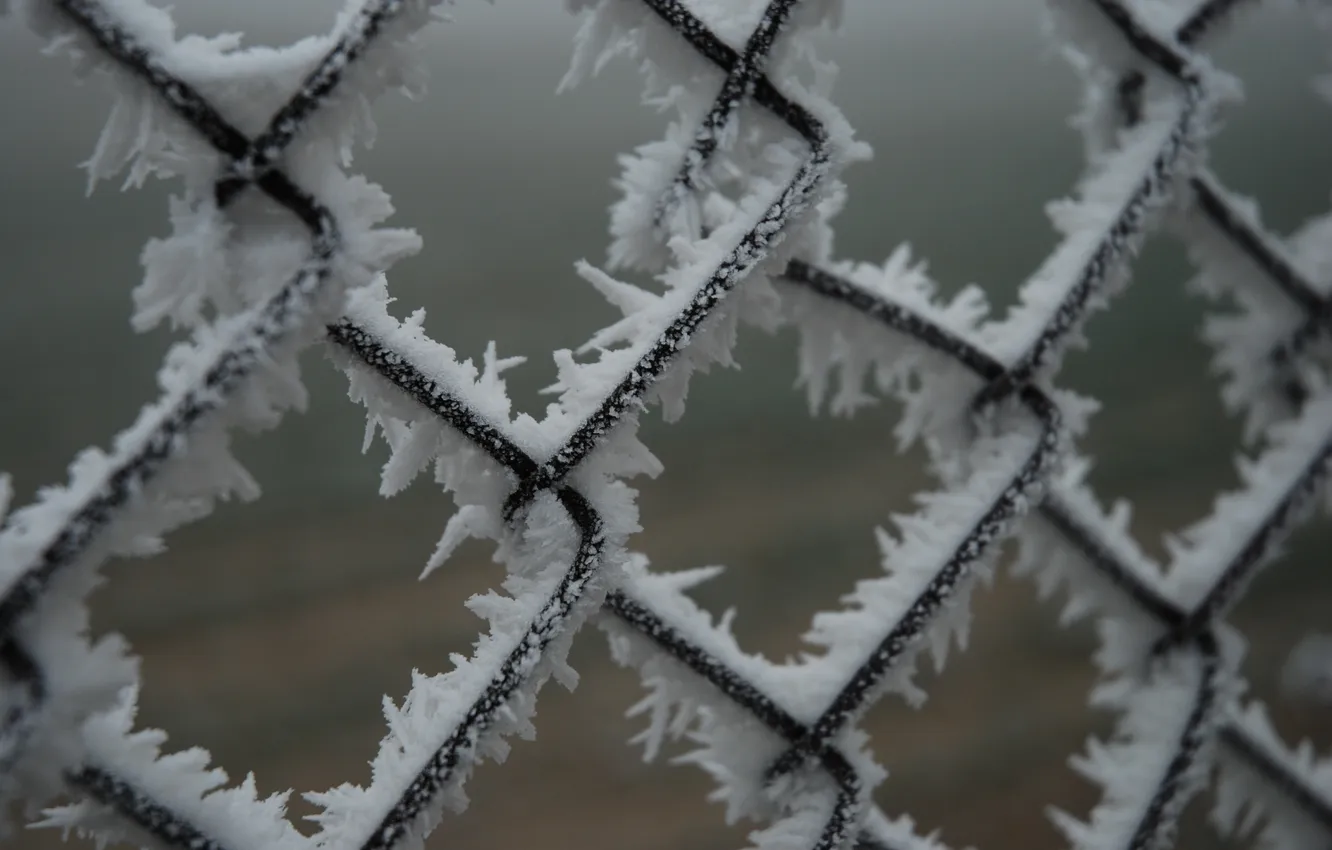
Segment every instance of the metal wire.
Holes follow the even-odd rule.
[[[1332,801],[1226,713],[1224,675],[1218,637],[1223,617],[1324,485],[1332,459],[1332,434],[1192,608],[1181,606],[1125,561],[1097,531],[1099,522],[1052,477],[1071,437],[1050,387],[1064,344],[1126,281],[1133,255],[1169,205],[1185,195],[1190,215],[1202,216],[1251,260],[1306,318],[1271,355],[1281,369],[1306,357],[1332,320],[1332,300],[1225,201],[1225,189],[1194,158],[1213,109],[1209,80],[1191,50],[1245,0],[1201,2],[1169,37],[1155,33],[1121,0],[1073,0],[1116,32],[1140,66],[1122,76],[1117,90],[1126,125],[1138,124],[1149,72],[1177,85],[1177,111],[1169,133],[1037,331],[1009,358],[997,358],[983,345],[816,263],[794,258],[781,276],[782,284],[819,297],[951,361],[961,373],[982,382],[971,404],[979,429],[995,426],[997,409],[1027,417],[1036,435],[999,494],[897,621],[883,623],[878,643],[815,719],[807,724],[779,706],[782,701],[692,639],[629,585],[606,591],[600,611],[634,631],[786,741],[786,749],[764,772],[769,784],[805,767],[823,772],[836,789],[815,848],[893,846],[853,761],[835,742],[880,694],[885,677],[922,641],[928,628],[970,575],[1034,513],[1160,630],[1148,661],[1182,656],[1198,664],[1198,686],[1165,772],[1148,792],[1127,848],[1157,847],[1168,841],[1213,743],[1227,748],[1332,833]],[[325,340],[496,461],[511,479],[503,517],[515,529],[541,494],[552,493],[579,535],[576,555],[533,620],[397,801],[358,846],[370,850],[402,847],[433,802],[474,758],[477,742],[536,671],[553,643],[574,626],[577,607],[597,594],[607,545],[605,523],[592,496],[569,482],[573,473],[644,400],[698,330],[773,247],[823,185],[836,155],[825,125],[764,75],[767,62],[798,0],[772,0],[740,50],[725,43],[681,0],[641,0],[656,18],[723,75],[720,90],[653,214],[659,229],[677,206],[704,185],[707,167],[745,102],[767,109],[805,143],[808,154],[756,224],[739,238],[693,296],[561,445],[539,458],[430,374],[429,367],[347,315],[326,327]],[[341,245],[338,224],[330,210],[295,184],[278,166],[285,151],[403,5],[401,0],[371,1],[262,133],[251,140],[231,125],[190,85],[174,76],[96,0],[52,0],[52,5],[124,69],[141,80],[227,159],[214,193],[222,209],[254,187],[291,212],[310,231],[311,255],[297,275],[256,312],[250,333],[220,355],[200,387],[165,415],[150,440],[75,511],[57,535],[0,595],[0,664],[20,695],[0,720],[0,773],[21,757],[27,728],[47,698],[43,671],[20,642],[20,625],[59,574],[87,552],[127,503],[164,469],[181,437],[225,401],[265,353],[299,322],[300,301],[322,286]],[[66,772],[67,783],[170,847],[225,850],[205,829],[104,766],[86,764]]]

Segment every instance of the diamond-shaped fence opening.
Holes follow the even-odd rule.
[[[881,267],[833,260],[830,223],[843,201],[842,169],[868,152],[829,100],[827,68],[808,54],[808,35],[842,8],[833,0],[572,2],[584,14],[570,83],[620,50],[642,59],[650,96],[679,113],[664,139],[623,158],[608,266],[658,275],[660,286],[642,289],[584,262],[579,272],[624,315],[577,352],[557,352],[557,399],[540,419],[511,411],[503,373],[515,363],[492,347],[476,365],[424,334],[421,314],[394,318],[383,272],[420,246],[412,234],[377,228],[392,210],[381,189],[343,170],[372,96],[416,81],[411,41],[439,4],[422,0],[350,2],[330,35],[278,51],[238,52],[231,38],[176,38],[168,14],[135,0],[20,0],[19,18],[81,67],[118,79],[122,101],[91,162],[92,173],[178,174],[186,188],[171,210],[173,235],[149,244],[135,301],[138,328],[169,322],[190,330],[159,372],[162,396],[105,450],[80,454],[66,486],[47,490],[0,526],[0,660],[5,674],[0,763],[6,797],[43,810],[41,824],[168,847],[417,847],[449,808],[465,806],[464,784],[479,759],[504,759],[510,735],[532,732],[538,691],[548,678],[574,683],[565,655],[588,617],[608,634],[613,656],[643,676],[646,751],[687,733],[729,816],[756,818],[758,847],[934,846],[873,802],[883,772],[858,721],[886,693],[923,700],[914,672],[923,649],[940,660],[965,631],[972,587],[994,568],[1004,540],[1017,539],[1017,571],[1070,592],[1069,613],[1097,613],[1102,680],[1091,699],[1120,713],[1114,737],[1074,761],[1105,793],[1087,822],[1055,816],[1077,847],[1166,847],[1189,800],[1215,780],[1215,821],[1227,833],[1256,816],[1271,846],[1326,846],[1332,839],[1332,766],[1283,742],[1236,673],[1244,642],[1225,619],[1254,577],[1322,498],[1332,450],[1332,403],[1325,380],[1330,224],[1320,219],[1289,240],[1272,235],[1208,166],[1205,146],[1236,86],[1201,50],[1257,2],[1053,2],[1057,37],[1086,83],[1087,174],[1072,198],[1050,209],[1060,240],[1003,317],[991,318],[979,287],[940,299],[925,269],[901,248]],[[435,571],[466,538],[490,539],[508,573],[501,590],[468,601],[490,628],[447,674],[415,675],[409,696],[384,708],[388,727],[369,782],[316,794],[318,833],[303,836],[283,817],[284,797],[258,798],[252,781],[228,788],[200,750],[166,754],[161,733],[134,730],[135,663],[121,640],[89,638],[84,601],[107,557],[156,552],[166,531],[207,514],[218,496],[255,494],[255,485],[228,452],[230,430],[268,428],[304,397],[295,356],[316,341],[327,350],[391,450],[381,490],[393,494],[429,468],[458,505],[425,569]],[[655,572],[627,546],[639,520],[628,478],[660,469],[636,429],[648,404],[680,416],[691,370],[728,359],[740,322],[797,329],[800,375],[813,397],[848,412],[885,393],[903,404],[895,439],[925,444],[938,485],[879,537],[884,570],[859,581],[842,608],[815,617],[807,655],[777,663],[748,652],[688,595],[708,571]],[[1092,408],[1055,381],[1065,352],[1126,284],[1142,241],[1162,228],[1189,244],[1205,292],[1230,304],[1205,330],[1254,457],[1208,519],[1181,535],[1163,568],[1140,550],[1120,509],[1106,509],[1085,484],[1086,464],[1074,447]]]

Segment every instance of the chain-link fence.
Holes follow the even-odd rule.
[[[189,328],[160,371],[161,397],[106,451],[85,451],[72,466],[70,483],[11,513],[0,533],[0,653],[6,676],[0,746],[5,797],[45,809],[44,823],[165,847],[418,846],[450,807],[466,805],[461,788],[478,760],[507,753],[506,736],[530,730],[540,688],[550,676],[572,681],[565,654],[589,615],[607,632],[614,656],[643,675],[649,752],[687,730],[731,815],[767,822],[752,838],[759,847],[935,846],[874,806],[872,790],[883,777],[857,721],[888,692],[919,703],[915,657],[927,647],[939,662],[966,628],[970,587],[992,570],[1003,540],[1018,540],[1018,570],[1071,592],[1071,610],[1099,616],[1103,682],[1092,699],[1122,712],[1114,737],[1076,762],[1105,792],[1087,824],[1058,816],[1072,844],[1089,847],[1169,845],[1184,805],[1216,775],[1218,826],[1233,831],[1251,806],[1265,814],[1262,839],[1275,847],[1326,847],[1332,840],[1332,764],[1285,745],[1236,674],[1242,643],[1224,619],[1251,580],[1322,497],[1332,451],[1332,399],[1324,382],[1332,282],[1332,219],[1315,220],[1288,241],[1274,237],[1207,167],[1206,146],[1218,113],[1238,89],[1199,49],[1258,2],[1053,1],[1057,37],[1087,85],[1082,115],[1090,166],[1074,197],[1051,210],[1061,239],[1004,317],[992,320],[978,288],[945,301],[903,250],[880,269],[833,260],[830,222],[843,202],[842,168],[868,152],[827,97],[828,77],[808,41],[841,7],[831,0],[600,0],[570,4],[584,15],[569,83],[619,51],[642,59],[650,96],[679,114],[665,138],[625,158],[611,225],[610,271],[659,276],[648,289],[583,263],[579,272],[625,315],[576,353],[557,352],[559,399],[541,420],[511,411],[502,373],[511,364],[491,349],[479,368],[388,312],[386,269],[419,246],[411,234],[376,227],[392,209],[379,188],[343,170],[370,97],[413,79],[412,40],[438,4],[421,0],[351,2],[330,35],[278,51],[235,52],[230,40],[176,38],[168,14],[135,0],[19,0],[15,13],[81,68],[114,76],[124,108],[99,145],[91,169],[174,173],[186,187],[172,207],[173,234],[148,248],[134,323]],[[468,602],[491,628],[448,674],[417,676],[403,704],[392,707],[371,783],[310,796],[323,808],[314,837],[294,830],[278,798],[258,799],[252,782],[228,789],[200,751],[163,755],[161,733],[133,730],[135,663],[121,640],[88,638],[85,599],[107,557],[156,551],[164,532],[205,515],[219,496],[255,490],[227,446],[231,429],[270,427],[303,396],[295,356],[316,341],[325,345],[391,450],[382,488],[392,494],[428,468],[459,505],[425,569],[436,570],[467,537],[490,539],[509,573],[502,590]],[[639,522],[629,478],[660,466],[636,435],[641,413],[652,403],[679,417],[692,370],[728,360],[739,322],[797,329],[802,377],[814,398],[851,412],[877,391],[903,403],[898,440],[924,443],[940,485],[880,540],[886,572],[858,584],[842,609],[816,617],[807,656],[779,663],[749,653],[686,592],[708,573],[656,574],[627,545]],[[1085,484],[1086,462],[1074,449],[1092,405],[1054,383],[1066,350],[1126,283],[1146,235],[1163,227],[1188,243],[1203,290],[1228,305],[1207,326],[1229,406],[1242,413],[1258,459],[1242,468],[1242,482],[1157,565],[1134,542],[1122,512],[1105,510]]]

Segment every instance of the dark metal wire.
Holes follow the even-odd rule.
[[[1129,847],[1154,847],[1167,838],[1191,790],[1185,781],[1210,737],[1221,675],[1214,628],[1258,564],[1266,560],[1325,476],[1331,443],[1194,608],[1185,612],[1117,559],[1075,507],[1045,487],[1065,436],[1058,406],[1040,386],[1045,370],[1126,264],[1167,188],[1179,177],[1192,123],[1198,120],[1205,87],[1184,50],[1239,7],[1244,0],[1208,0],[1184,21],[1173,44],[1154,36],[1119,0],[1086,0],[1147,64],[1184,86],[1179,124],[1061,303],[1029,347],[1010,364],[903,307],[807,262],[792,260],[783,278],[948,356],[985,383],[974,404],[980,410],[1010,401],[1038,423],[1038,437],[1002,493],[898,623],[885,625],[884,638],[813,724],[802,724],[745,677],[682,636],[649,602],[618,590],[608,593],[602,606],[788,741],[791,748],[768,769],[770,779],[811,761],[831,777],[839,790],[816,847],[829,850],[855,837],[860,846],[886,848],[880,837],[857,827],[866,806],[864,785],[851,763],[832,743],[973,567],[1014,525],[1029,504],[1097,570],[1166,631],[1153,653],[1192,652],[1202,663],[1199,691],[1165,775],[1154,790]],[[586,496],[565,481],[623,416],[637,408],[685,341],[772,246],[773,236],[812,197],[833,157],[825,130],[807,109],[787,99],[764,75],[765,62],[796,1],[773,0],[741,51],[726,45],[678,0],[642,0],[661,20],[725,74],[723,86],[656,213],[657,222],[701,183],[703,172],[743,100],[771,111],[809,144],[810,153],[782,194],[620,383],[550,458],[536,459],[389,344],[345,317],[327,327],[327,339],[479,447],[507,471],[514,485],[504,513],[513,522],[541,491],[553,492],[579,532],[578,552],[553,594],[491,682],[361,847],[394,848],[468,758],[477,741],[565,627],[596,574],[605,546],[604,523]],[[279,337],[297,298],[323,283],[340,241],[329,211],[277,168],[283,152],[404,3],[390,0],[370,4],[262,133],[252,141],[237,131],[186,83],[174,77],[94,0],[52,0],[62,12],[123,68],[141,79],[229,160],[214,190],[219,207],[226,207],[248,186],[255,186],[304,222],[312,234],[312,258],[264,311],[256,346],[218,363],[205,384],[225,395]],[[171,455],[173,440],[214,409],[202,402],[182,404],[154,441],[79,512],[33,566],[0,599],[0,663],[39,705],[45,694],[43,672],[15,637],[16,627],[59,571],[83,554],[137,489],[152,479]],[[1332,319],[1332,300],[1306,281],[1227,205],[1205,176],[1185,175],[1197,207],[1310,317],[1281,356],[1296,359]],[[86,765],[68,774],[69,782],[168,845],[197,850],[224,850],[189,821],[97,765]],[[1225,723],[1216,735],[1321,822],[1332,829],[1332,808],[1234,723]],[[1134,71],[1119,84],[1120,100],[1129,123],[1139,120],[1146,76]],[[0,719],[0,741],[11,739],[23,720],[21,710]]]

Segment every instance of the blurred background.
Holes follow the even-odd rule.
[[[222,506],[213,517],[170,536],[170,552],[150,561],[113,563],[95,601],[95,628],[125,632],[143,658],[142,724],[167,728],[176,747],[206,746],[235,780],[254,770],[261,792],[321,790],[344,781],[364,782],[383,727],[380,694],[405,695],[411,669],[444,670],[449,652],[468,652],[481,624],[461,603],[502,578],[483,545],[469,546],[422,585],[416,578],[453,506],[427,479],[389,502],[376,496],[381,445],[361,455],[362,409],[346,400],[346,383],[316,348],[304,360],[312,404],[272,434],[240,439],[238,451],[266,491],[256,504]],[[430,334],[475,358],[490,340],[530,361],[511,375],[517,407],[538,412],[555,373],[548,351],[576,345],[616,316],[572,271],[575,259],[603,260],[616,154],[662,135],[664,118],[639,104],[640,76],[623,59],[574,91],[555,97],[577,22],[552,1],[465,2],[427,37],[432,90],[421,103],[390,95],[377,106],[381,137],[356,165],[390,192],[399,212],[389,224],[418,228],[426,249],[390,274],[401,313],[424,305]],[[1001,310],[1054,242],[1042,205],[1070,191],[1082,165],[1081,141],[1069,123],[1079,82],[1042,36],[1040,0],[934,0],[930,4],[855,0],[821,54],[842,66],[835,98],[877,156],[847,173],[852,198],[837,223],[839,256],[877,262],[909,240],[947,291],[976,281]],[[666,428],[654,412],[644,430],[666,473],[640,485],[644,532],[633,542],[661,570],[725,563],[729,571],[697,594],[715,612],[737,604],[742,643],[776,658],[795,651],[811,616],[879,567],[872,532],[927,482],[918,456],[895,454],[890,404],[846,420],[810,416],[795,377],[794,336],[747,333],[736,352],[744,368],[694,378],[686,418]],[[0,257],[0,467],[12,472],[21,505],[42,484],[64,480],[67,461],[85,445],[104,445],[154,393],[153,375],[170,336],[132,333],[126,324],[144,240],[167,233],[166,184],[124,194],[108,183],[85,199],[84,162],[110,109],[100,84],[80,85],[12,23],[0,27]],[[1038,603],[1032,586],[1003,577],[976,597],[971,650],[922,680],[932,696],[922,712],[889,700],[867,718],[880,760],[892,771],[877,797],[889,815],[907,811],[953,846],[1063,847],[1045,812],[1051,804],[1084,816],[1097,794],[1067,767],[1067,758],[1113,719],[1086,709],[1094,641],[1087,626],[1060,630],[1057,603]],[[642,726],[623,714],[642,694],[635,674],[612,665],[600,633],[587,628],[572,653],[583,680],[573,695],[552,684],[539,701],[536,742],[517,742],[506,766],[483,765],[468,785],[472,807],[441,825],[429,846],[478,849],[524,846],[703,850],[741,846],[750,824],[727,825],[696,768],[644,764],[626,740]],[[1204,517],[1216,492],[1233,486],[1237,423],[1222,410],[1198,334],[1202,304],[1184,293],[1190,270],[1177,243],[1157,238],[1146,250],[1128,294],[1091,324],[1092,349],[1072,355],[1061,383],[1104,401],[1086,444],[1101,497],[1131,499],[1143,543],[1159,556],[1161,535]],[[1259,196],[1266,221],[1283,234],[1326,208],[1332,180],[1332,110],[1309,86],[1327,68],[1324,44],[1302,16],[1265,9],[1213,51],[1218,63],[1244,77],[1248,95],[1213,146],[1215,169],[1234,190]],[[1280,665],[1302,634],[1332,625],[1329,523],[1320,520],[1298,534],[1282,562],[1262,575],[1232,619],[1250,636],[1245,672],[1290,741],[1308,735],[1325,751],[1332,743],[1332,709],[1280,697]],[[176,0],[181,32],[246,31],[248,44],[280,44],[328,28],[340,1]],[[1218,847],[1194,803],[1180,846]],[[51,847],[59,835],[25,833],[19,847]],[[294,795],[296,816],[313,809]]]

